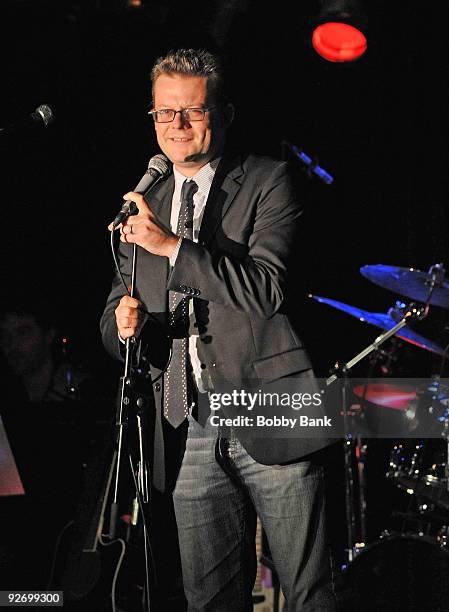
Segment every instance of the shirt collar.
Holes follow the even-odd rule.
[[[210,190],[211,185],[217,168],[221,158],[216,158],[204,166],[192,177],[186,177],[183,175],[174,167],[173,168],[175,183],[175,192],[181,192],[182,185],[185,180],[193,180],[197,183],[199,192],[206,193]]]

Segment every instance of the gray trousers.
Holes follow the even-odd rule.
[[[232,435],[229,440],[221,440],[219,446],[221,454],[217,452],[217,428],[207,424],[205,429],[189,416],[189,430],[185,454],[174,492],[174,502],[180,546],[184,587],[190,612],[247,612],[253,609],[251,596],[256,570],[255,543],[256,512],[260,518],[288,607],[288,612],[335,612],[336,605],[332,582],[331,557],[325,534],[324,493],[323,467],[306,461],[284,466],[265,466],[254,461]]]

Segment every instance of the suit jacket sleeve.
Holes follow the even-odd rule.
[[[247,250],[245,256],[234,256],[225,252],[219,248],[215,252],[206,245],[184,239],[171,275],[168,282],[168,289],[233,308],[252,315],[270,318],[278,311],[283,302],[288,260],[297,234],[297,224],[301,211],[287,171],[287,164],[279,162],[271,165],[271,175],[266,174],[261,185],[261,176],[246,177],[237,201],[234,202],[227,215],[236,214],[236,224],[243,212],[237,208],[245,205],[254,209],[252,217],[253,223],[247,244]]]

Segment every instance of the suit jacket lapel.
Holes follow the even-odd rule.
[[[170,175],[160,186],[154,193],[153,192],[149,192],[147,201],[151,209],[162,223],[168,227],[170,227],[171,206],[174,187],[174,176]]]
[[[216,171],[206,204],[199,235],[199,241],[208,244],[213,237],[226,213],[233,201],[241,186],[241,178],[243,174],[242,161],[241,157],[230,159],[223,157]],[[154,193],[150,192],[147,199],[151,209],[163,224],[170,228],[171,204],[174,188],[174,176],[170,175]],[[158,258],[157,273],[164,272],[164,278],[167,279],[168,269],[165,258]]]
[[[169,228],[170,228],[171,207],[174,188],[174,178],[171,174],[167,179],[160,184],[155,190],[150,192],[146,198],[147,203],[152,211],[157,217],[159,221]],[[151,255],[151,263],[146,269],[145,274],[154,280],[154,287],[166,287],[169,271],[168,258]],[[162,301],[156,305],[158,311],[163,312],[167,309],[166,301],[166,297],[163,292],[155,291],[151,294],[153,300],[160,296],[162,297]]]
[[[243,174],[242,161],[240,158],[232,160],[222,158],[215,174],[207,201],[201,225],[199,236],[199,242],[208,244],[213,237],[218,228],[220,223],[233,201],[240,188],[241,184],[240,178]]]

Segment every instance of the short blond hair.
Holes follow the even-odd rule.
[[[180,49],[176,50],[171,50],[164,56],[158,58],[153,67],[151,73],[152,96],[154,101],[154,88],[157,78],[162,74],[180,74],[190,76],[199,76],[207,78],[207,89],[209,97],[213,97],[216,101],[220,101],[223,96],[223,92],[224,80],[222,68],[218,58],[208,51],[201,49],[197,50],[193,49]]]

